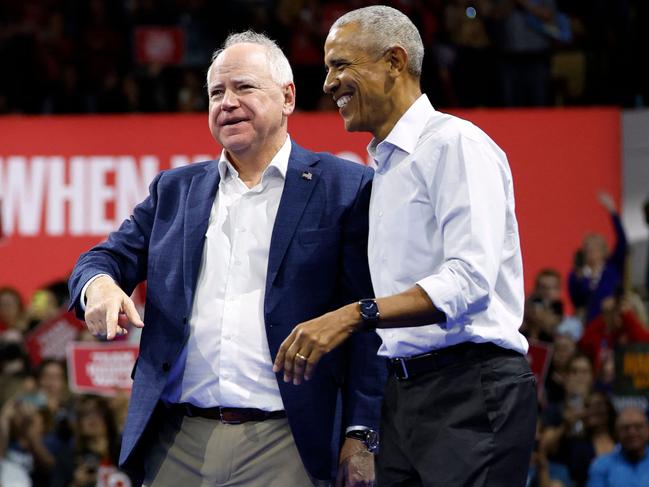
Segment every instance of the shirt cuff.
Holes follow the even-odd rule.
[[[97,274],[88,280],[81,290],[80,298],[79,300],[81,309],[85,312],[86,304],[86,291],[90,284],[98,278],[102,276],[107,276],[111,278],[113,277],[107,274]]]
[[[427,294],[434,306],[445,314],[447,319],[446,323],[455,319],[458,316],[459,308],[456,297],[458,294],[453,291],[453,286],[446,282],[438,275],[433,275],[420,280],[416,284]],[[445,323],[438,323],[438,326],[445,327]]]
[[[358,431],[356,430],[363,431],[372,429],[366,426],[358,425],[354,425],[346,428],[345,432],[346,434],[352,431]]]

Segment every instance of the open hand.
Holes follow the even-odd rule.
[[[345,341],[354,331],[359,324],[358,317],[357,304],[352,304],[309,321],[297,325],[281,345],[273,365],[273,372],[284,370],[284,382],[293,381],[294,386],[301,384],[303,379],[309,380],[313,375],[316,366],[324,354],[330,351]]]

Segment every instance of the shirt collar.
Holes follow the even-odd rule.
[[[426,122],[435,111],[426,94],[422,94],[408,109],[398,121],[384,140],[378,141],[374,137],[370,142],[367,148],[368,152],[373,159],[377,162],[377,166],[380,167],[385,163],[392,150],[396,147],[409,154],[413,153],[417,143],[425,127]]]
[[[285,142],[274,156],[265,170],[262,179],[268,174],[276,173],[283,179],[285,179],[292,146],[290,136],[287,134]],[[230,175],[233,177],[238,177],[238,172],[229,159],[225,150],[223,148],[218,164],[218,169],[221,180],[225,180]]]

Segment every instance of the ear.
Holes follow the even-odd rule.
[[[395,45],[386,51],[385,55],[385,59],[388,63],[390,72],[395,77],[400,75],[407,71],[408,63],[408,55],[405,49],[399,45]]]
[[[283,111],[284,116],[288,116],[292,114],[295,108],[296,95],[296,91],[295,84],[292,82],[282,88],[284,98]]]

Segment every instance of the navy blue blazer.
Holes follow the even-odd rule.
[[[218,161],[210,161],[161,172],[151,183],[149,196],[134,209],[133,215],[102,243],[80,257],[69,280],[72,303],[79,317],[84,318],[78,303],[82,286],[97,273],[109,273],[128,295],[142,281],[147,280],[147,295],[139,355],[134,372],[134,383],[121,448],[120,465],[137,475],[142,473],[141,453],[146,447],[145,431],[163,391],[172,365],[180,358],[189,333],[188,318],[191,310],[210,212],[219,184]],[[307,151],[293,143],[285,183],[271,239],[265,295],[264,317],[271,356],[273,360],[281,343],[296,324],[323,314],[344,304],[373,295],[367,261],[368,208],[373,170],[326,154]],[[374,332],[356,334],[343,346],[326,355],[321,361],[313,378],[299,386],[284,383],[279,373],[278,382],[292,432],[303,462],[310,474],[319,479],[331,478],[336,468],[336,455],[345,426],[364,425],[378,429],[380,406],[385,378],[385,365],[376,355],[380,340]],[[342,397],[342,412],[336,413],[338,397]]]

